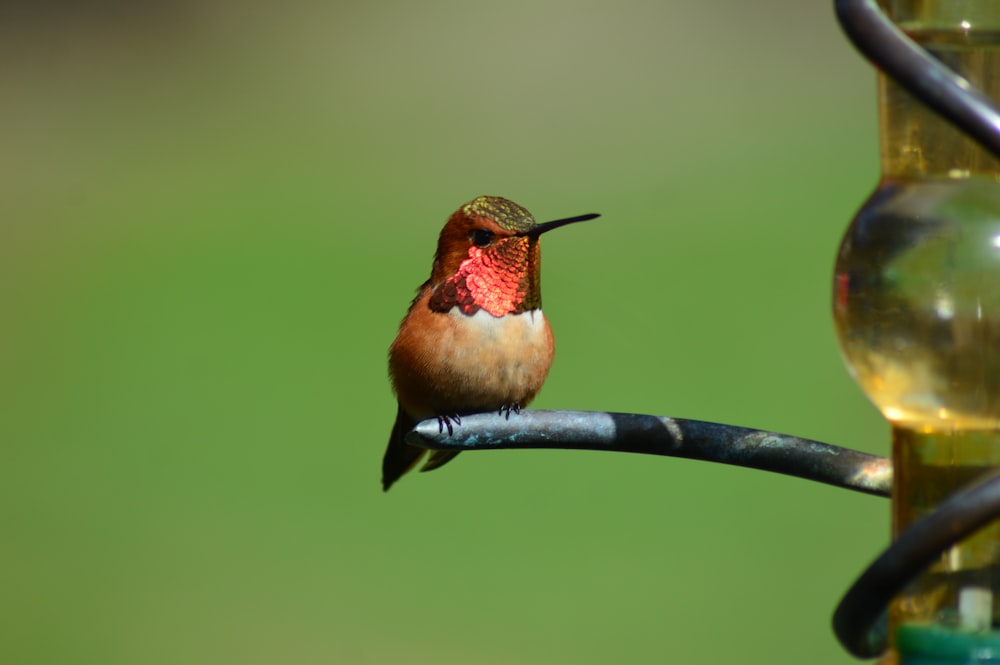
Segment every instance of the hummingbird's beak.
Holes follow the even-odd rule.
[[[529,230],[519,235],[530,237],[537,237],[544,233],[556,228],[573,223],[594,219],[600,216],[599,214],[586,214],[573,217],[537,224]]]

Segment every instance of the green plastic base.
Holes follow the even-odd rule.
[[[934,625],[907,624],[900,627],[896,633],[896,648],[899,654],[899,665],[980,665],[993,663],[1000,664],[1000,632],[994,631],[965,632]]]

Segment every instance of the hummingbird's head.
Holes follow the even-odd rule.
[[[482,309],[496,317],[541,308],[539,235],[562,225],[598,217],[594,214],[537,224],[531,213],[516,203],[500,197],[480,196],[453,213],[441,232],[431,278],[432,293],[429,306],[436,311],[447,311],[457,306],[466,315]]]

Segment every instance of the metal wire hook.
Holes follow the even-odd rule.
[[[770,471],[884,497],[889,495],[892,479],[891,461],[886,458],[794,436],[735,426],[684,419],[648,415],[606,412],[533,410],[521,412],[518,417],[507,419],[494,413],[464,416],[461,426],[446,434],[441,432],[436,419],[422,421],[407,436],[407,442],[421,447],[459,452],[467,450],[551,448],[639,453],[702,460]]]
[[[858,50],[870,60],[874,66],[883,71],[929,108],[934,110],[993,154],[1000,158],[1000,113],[990,99],[977,90],[967,81],[934,58],[912,40],[880,10],[875,0],[835,0],[835,10],[843,30]]]

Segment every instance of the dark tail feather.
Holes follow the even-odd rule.
[[[426,450],[405,444],[404,436],[417,423],[398,406],[397,415],[383,460],[382,469],[382,482],[384,491],[388,490],[394,482],[413,467],[420,459]]]
[[[453,451],[435,450],[437,451],[432,451],[428,460],[419,471],[423,472],[432,471],[442,466],[450,461],[460,453],[457,451]]]

